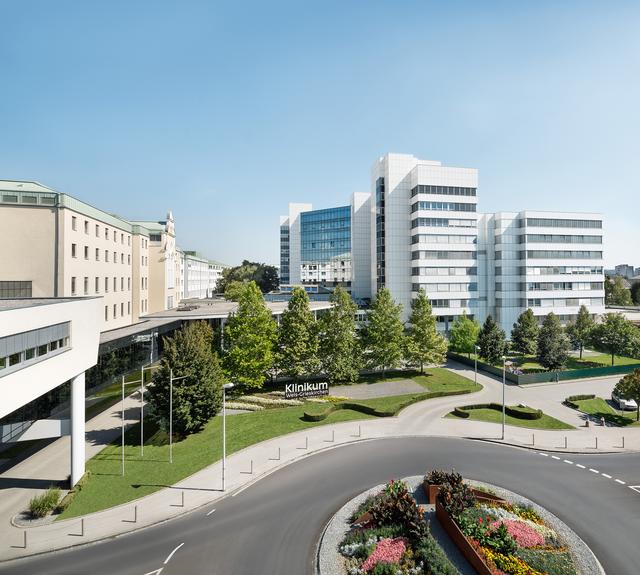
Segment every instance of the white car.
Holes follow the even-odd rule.
[[[624,410],[631,410],[635,411],[638,407],[636,401],[632,399],[626,399],[619,395],[614,391],[611,396],[613,401],[618,405],[619,409]]]

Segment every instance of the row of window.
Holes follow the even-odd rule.
[[[124,245],[125,241],[125,234],[121,232],[120,233],[115,229],[111,232],[107,226],[104,226],[104,237],[107,241],[112,237],[114,242],[118,243],[118,236],[119,234],[121,244]],[[72,230],[77,231],[78,227],[78,219],[76,216],[72,216],[71,224],[72,226]],[[88,235],[90,232],[90,222],[85,219],[83,223],[84,227],[84,233]],[[100,225],[95,223],[95,237],[100,237]],[[148,241],[146,238],[142,238],[142,248],[145,249],[148,247]],[[131,236],[127,234],[126,237],[128,247],[131,245]]]
[[[456,292],[477,291],[478,287],[477,282],[472,282],[468,283],[424,283],[416,284],[427,292]]]
[[[604,282],[530,282],[526,284],[528,290],[537,291],[556,291],[554,290],[577,291],[602,290],[604,289]]]
[[[476,196],[476,188],[451,186],[418,185],[411,190],[411,195],[412,197],[418,194],[431,194],[444,195],[467,196]]]
[[[565,219],[546,218],[526,218],[526,227],[551,227],[574,228],[597,229],[602,229],[602,221],[598,220]],[[524,220],[520,220],[520,228],[524,225]]]
[[[574,243],[581,244],[585,243],[598,244],[602,244],[602,236],[596,235],[574,235],[552,234],[528,234],[525,236],[519,236],[519,243],[524,243],[525,239],[529,243],[558,243],[565,244]]]
[[[104,317],[105,321],[109,321],[109,306],[105,304],[104,309]],[[113,304],[113,310],[112,319],[117,319],[118,304]],[[120,315],[121,317],[125,315],[124,307],[124,303],[120,303]],[[127,302],[127,310],[126,314],[128,317],[131,313],[131,302]]]
[[[530,266],[521,269],[526,270],[526,275],[587,275],[594,274],[598,275],[603,273],[603,266],[575,266],[529,267]]]
[[[477,267],[416,267],[412,268],[412,276],[472,276],[477,275]]]
[[[0,298],[28,298],[32,297],[32,281],[0,281]]]
[[[76,276],[71,276],[71,295],[77,295],[78,282]],[[88,276],[84,276],[83,283],[83,290],[85,295],[89,295],[90,288],[89,290],[90,279]],[[100,277],[96,276],[94,282],[94,293],[100,293]],[[110,277],[104,277],[104,292],[109,293]],[[118,292],[118,278],[114,275],[112,284],[113,286],[113,292]],[[144,277],[141,280],[141,289],[148,289],[148,278]],[[125,291],[125,286],[124,277],[120,277],[120,291]],[[131,291],[131,277],[127,277],[127,291]]]
[[[526,250],[526,258],[537,259],[602,259],[602,251],[565,250]],[[524,252],[519,253],[519,259],[524,259]]]
[[[72,242],[71,247],[71,255],[73,258],[77,258],[77,244]],[[85,260],[89,260],[89,246],[84,246],[83,254]],[[95,261],[100,261],[100,249],[95,247],[95,253],[94,257]],[[104,250],[104,261],[108,263],[110,260],[110,254],[109,250]],[[118,252],[113,251],[113,263],[118,263]],[[125,263],[125,254],[121,252],[120,255],[120,263],[123,264]],[[127,253],[127,265],[131,265],[131,255]],[[145,265],[145,256],[142,256],[142,265]]]
[[[456,260],[477,259],[477,251],[450,251],[420,250],[412,251],[412,260],[444,260],[451,259]]]
[[[470,203],[448,202],[428,201],[419,201],[412,204],[411,213],[421,210],[445,211],[466,212],[476,212],[476,203]]]
[[[48,354],[68,347],[70,338],[66,337],[55,340],[11,354],[5,357],[0,357],[0,370],[16,366],[24,362],[40,358]]]
[[[476,236],[468,235],[425,234],[424,234],[414,234],[411,239],[412,244],[423,243],[434,243],[457,244],[476,244],[477,240]]]
[[[411,228],[422,227],[444,227],[467,228],[477,227],[477,221],[474,219],[459,219],[437,218],[428,218],[420,217],[412,220]]]
[[[599,306],[604,305],[604,298],[545,298],[547,299],[539,298],[529,298],[527,302],[528,307],[577,307],[581,305],[592,306]]]

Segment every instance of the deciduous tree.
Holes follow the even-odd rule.
[[[539,328],[537,319],[531,309],[528,309],[521,313],[513,327],[511,334],[511,341],[513,349],[525,355],[535,355],[537,350],[537,343],[539,332]]]
[[[554,313],[550,312],[543,321],[540,331],[538,339],[537,360],[543,367],[549,370],[558,370],[564,368],[569,356],[570,344],[568,339],[564,332],[559,319]]]
[[[437,330],[435,317],[432,312],[432,308],[424,290],[420,289],[417,296],[411,303],[412,310],[409,320],[410,325],[406,342],[407,359],[413,364],[419,364],[421,374],[424,370],[424,364],[441,364],[446,360],[447,341]]]
[[[638,336],[638,329],[620,313],[608,313],[603,316],[602,321],[595,326],[592,333],[592,339],[594,346],[601,350],[607,351],[611,356],[611,365],[614,365],[616,355],[623,355],[627,353],[632,353],[637,344]]]
[[[507,348],[505,332],[497,324],[491,315],[488,315],[483,325],[478,337],[479,356],[494,365],[502,362],[502,357],[505,355]]]
[[[368,324],[366,330],[366,360],[369,365],[376,368],[382,368],[383,377],[388,367],[399,367],[403,355],[404,339],[404,326],[401,318],[402,306],[394,302],[388,289],[382,287],[375,297],[368,315]]]
[[[468,317],[465,312],[460,316],[456,316],[449,333],[449,348],[453,351],[460,353],[465,353],[469,355],[475,351],[475,348],[481,328],[477,321]]]
[[[596,324],[594,320],[585,305],[581,305],[580,309],[575,321],[570,322],[566,327],[566,332],[571,342],[574,346],[579,348],[580,354],[580,359],[582,359],[584,347],[590,340]]]
[[[636,415],[636,419],[640,422],[640,369],[637,369],[632,372],[624,376],[618,383],[615,388],[615,392],[626,399],[633,399],[636,403],[638,407]]]

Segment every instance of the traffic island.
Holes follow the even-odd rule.
[[[414,476],[369,489],[344,505],[329,521],[319,542],[316,560],[317,574],[324,575],[385,574],[416,575],[424,574],[463,575],[471,574],[494,575],[499,572],[508,575],[602,575],[604,571],[590,548],[565,524],[547,510],[522,496],[495,486],[463,479],[458,474],[440,472],[444,477]],[[426,503],[430,485],[433,492],[439,492],[435,505]],[[440,481],[442,485],[437,486],[431,481]],[[415,509],[421,513],[416,520]]]

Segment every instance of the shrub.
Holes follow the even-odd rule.
[[[399,524],[403,527],[408,538],[413,542],[420,540],[428,533],[428,526],[424,519],[422,512],[409,492],[405,482],[393,481],[386,486],[383,494],[369,510],[375,523],[379,526]]]
[[[428,572],[431,575],[459,575],[458,571],[451,563],[442,549],[430,533],[420,540],[416,547],[415,556],[416,560],[421,561],[428,566]]]
[[[29,503],[29,509],[30,513],[33,518],[41,518],[45,516],[56,508],[60,499],[60,489],[56,487],[49,487],[49,489],[43,494],[33,497]]]
[[[449,472],[442,470],[433,470],[425,474],[423,481],[430,485],[441,485],[445,483],[449,482],[449,480],[456,471]]]
[[[475,503],[476,499],[472,491],[464,482],[461,475],[453,471],[448,480],[441,485],[438,497],[439,501],[450,516],[455,519],[468,508],[472,507]]]

